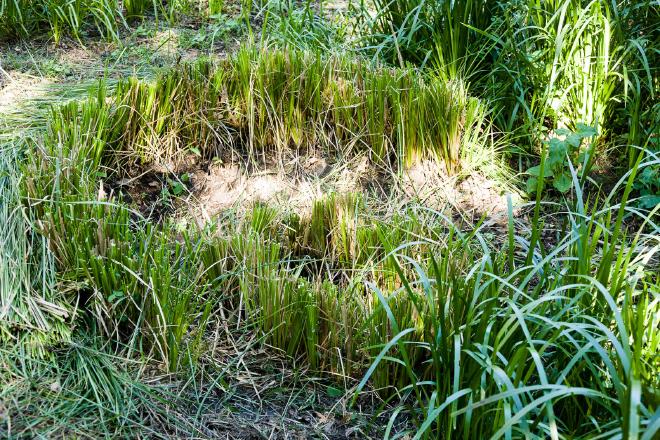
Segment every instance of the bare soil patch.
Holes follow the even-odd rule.
[[[364,156],[348,159],[336,159],[312,153],[291,156],[278,162],[253,163],[236,157],[221,160],[216,158],[206,162],[193,157],[177,168],[157,166],[132,171],[130,176],[111,181],[109,185],[114,194],[121,194],[146,217],[159,221],[169,216],[191,221],[201,226],[228,212],[244,213],[258,203],[269,205],[285,211],[295,212],[303,217],[310,215],[314,201],[330,194],[360,193],[367,199],[376,211],[383,215],[393,214],[414,203],[466,222],[475,222],[485,215],[494,222],[501,223],[507,212],[507,196],[498,183],[482,175],[474,173],[468,176],[448,176],[442,165],[432,160],[425,160],[400,173],[379,167]]]

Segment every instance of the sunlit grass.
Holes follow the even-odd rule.
[[[465,0],[434,7],[424,2],[383,2],[368,39],[392,67],[351,56],[345,47],[331,55],[333,42],[310,4],[303,12],[315,25],[297,16],[270,18],[280,31],[267,47],[245,47],[225,59],[181,64],[149,81],[132,78],[99,82],[87,99],[35,102],[29,115],[17,108],[0,119],[0,365],[1,436],[157,436],[200,437],[195,428],[211,394],[228,388],[213,356],[219,344],[233,345],[240,372],[252,376],[242,356],[257,347],[261,356],[284,354],[295,372],[333,384],[324,398],[344,395],[345,416],[367,395],[388,419],[380,432],[385,438],[656,438],[660,429],[660,303],[658,207],[641,210],[636,200],[640,176],[658,167],[655,146],[652,65],[645,18],[631,21],[631,35],[621,28],[617,13],[629,18],[647,9],[620,10],[617,3],[569,1],[507,3]],[[113,190],[112,182],[154,167],[172,171],[193,157],[208,164],[238,155],[251,165],[290,160],[310,151],[348,162],[362,156],[396,177],[420,158],[443,163],[449,174],[508,174],[501,153],[529,151],[553,129],[584,122],[599,128],[600,142],[610,142],[616,114],[628,122],[624,155],[629,166],[605,194],[586,170],[568,163],[572,184],[565,195],[544,190],[542,181],[528,206],[509,207],[505,217],[462,223],[413,201],[376,198],[369,192],[325,195],[313,201],[308,212],[295,212],[261,203],[228,212],[204,225],[146,218]],[[0,32],[27,35],[47,30],[56,41],[68,32],[76,38],[92,25],[111,39],[124,18],[105,15],[115,3],[58,3],[53,10],[0,2]],[[126,18],[135,19],[155,11],[169,20],[179,11],[199,6],[193,2],[169,2],[165,6],[139,0],[121,3]],[[198,401],[182,402],[152,383],[157,375],[199,388]],[[525,14],[492,23],[490,13],[506,14],[506,5]],[[223,13],[223,1],[202,5],[211,15]],[[189,421],[179,419],[185,405],[193,408]],[[242,2],[246,20],[254,4]],[[214,383],[208,390],[201,385],[208,374]],[[317,44],[328,50],[299,51]],[[548,159],[541,153],[540,175]]]

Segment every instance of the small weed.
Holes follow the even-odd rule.
[[[15,70],[24,73],[47,78],[63,78],[71,75],[75,68],[70,62],[59,60],[44,54],[34,54],[28,51],[22,51],[20,52],[8,50],[3,53],[2,66],[4,70]]]
[[[179,45],[182,50],[195,49],[209,51],[216,47],[219,44],[228,44],[230,39],[237,39],[244,35],[246,31],[246,27],[243,20],[222,14],[218,14],[210,17],[210,22],[198,30],[184,30],[179,35]]]
[[[186,189],[186,185],[190,180],[189,174],[185,173],[175,180],[170,178],[167,179],[168,188],[174,196],[179,196],[183,194]]]

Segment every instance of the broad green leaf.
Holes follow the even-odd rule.
[[[326,390],[326,392],[329,397],[336,398],[342,397],[344,393],[342,390],[331,386],[329,386]]]
[[[539,177],[540,173],[540,164],[539,166],[535,166],[528,169],[527,172],[529,174],[536,177]],[[552,177],[553,173],[553,171],[547,165],[544,169],[544,177]]]
[[[116,303],[122,300],[125,296],[123,291],[118,291],[116,290],[112,292],[112,294],[108,297],[108,301],[111,303]]]
[[[564,143],[560,138],[551,138],[548,143],[551,152],[554,149],[561,148],[565,148]]]
[[[582,123],[578,123],[577,125],[576,123],[577,133],[583,137],[592,137],[596,135],[597,133],[596,129],[587,125]]]
[[[572,184],[572,180],[569,174],[563,173],[558,176],[556,176],[553,182],[553,186],[559,191],[563,193],[567,192],[571,188]]]
[[[571,134],[567,136],[566,141],[568,144],[575,148],[579,147],[583,138],[583,137],[577,134],[573,133],[571,133]]]
[[[538,180],[536,177],[532,177],[527,180],[526,184],[527,192],[530,193],[534,193],[537,189],[538,184]]]
[[[660,205],[660,196],[656,195],[645,195],[641,197],[640,196],[638,203],[641,208],[650,209],[655,208],[659,203]]]

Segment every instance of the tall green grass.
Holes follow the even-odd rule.
[[[422,1],[404,0],[383,1],[377,0],[374,14],[366,14],[366,23],[369,29],[368,40],[371,48],[391,62],[402,66],[410,63],[433,66],[444,79],[453,79],[464,78],[467,72],[474,72],[480,65],[481,60],[472,56],[476,48],[485,41],[479,32],[489,27],[498,2],[493,0]]]
[[[616,145],[628,158],[628,167],[632,166],[651,128],[656,126],[654,104],[658,92],[657,69],[659,9],[656,1],[561,0],[539,2],[534,0],[498,1],[461,0],[442,2],[391,1],[378,3],[375,14],[366,19],[368,46],[394,65],[414,64],[428,67],[430,71],[450,79],[460,78],[465,81],[473,94],[482,98],[493,107],[496,123],[502,131],[514,134],[523,152],[538,152],[539,145],[554,130],[560,128],[575,129],[579,123],[598,129],[600,152]],[[618,133],[628,133],[626,142],[619,142]]]
[[[344,51],[350,47],[349,38],[349,28],[350,12],[345,10],[342,16],[329,18],[323,1],[316,5],[311,2],[296,2],[289,0],[272,0],[265,3],[264,8],[264,22],[262,34],[262,44],[296,48],[302,50],[324,53],[325,55]]]
[[[89,27],[108,39],[118,39],[119,26],[123,21],[122,9],[116,0],[91,0],[75,1],[49,0],[1,0],[0,5],[0,39],[6,38],[25,37],[39,33],[42,29],[46,29],[56,43],[67,33],[77,39],[81,38],[83,32]]]
[[[653,86],[658,41],[649,36],[658,33],[658,6],[652,2],[619,2],[564,0],[553,2],[523,2],[503,5],[497,18],[486,32],[496,49],[491,50],[492,63],[484,81],[476,81],[475,88],[484,87],[483,92],[502,107],[497,123],[506,131],[517,130],[532,147],[550,131],[559,128],[575,129],[577,124],[584,123],[598,130],[599,151],[603,152],[612,147],[616,155],[619,151],[628,157],[628,168],[632,167],[640,147],[644,147],[644,137],[648,132],[648,122],[640,124],[640,118],[646,120],[653,111],[653,96],[657,95],[657,84]],[[619,133],[628,133],[628,139],[622,143],[618,137]],[[647,99],[642,106],[643,95]]]
[[[213,0],[209,2],[197,0],[177,0],[173,1],[151,0],[78,0],[74,1],[58,0],[0,0],[0,39],[25,38],[46,35],[58,43],[66,34],[80,41],[85,35],[97,33],[105,39],[119,41],[119,31],[129,27],[127,22],[143,18],[147,15],[154,15],[157,21],[161,16],[173,24],[183,16],[194,16],[204,19],[218,14],[222,11],[223,1]]]
[[[419,423],[411,434],[416,438],[498,438],[502,437],[587,438],[654,438],[660,429],[658,422],[658,361],[660,292],[658,282],[658,242],[657,209],[647,216],[633,210],[631,214],[639,217],[638,229],[621,229],[627,201],[637,168],[632,169],[617,193],[622,202],[609,205],[615,194],[611,194],[604,203],[584,199],[578,186],[574,202],[567,202],[561,216],[564,233],[556,244],[537,243],[530,248],[527,239],[510,229],[510,247],[504,252],[491,252],[478,229],[467,236],[454,229],[441,253],[429,253],[422,261],[399,254],[406,244],[389,254],[401,279],[400,288],[384,291],[376,284],[370,285],[381,303],[379,313],[386,315],[392,333],[358,388],[378,378],[378,369],[389,368],[398,375],[388,375],[385,383],[396,386],[403,405],[410,405],[418,411]],[[541,221],[531,224],[533,237],[543,225]]]
[[[20,346],[33,356],[47,356],[46,346],[61,341],[66,341],[70,334],[70,319],[74,311],[57,291],[57,283],[54,257],[45,238],[34,233],[31,222],[33,218],[30,212],[25,210],[20,199],[20,187],[22,183],[19,167],[20,158],[15,147],[6,144],[0,154],[0,340],[3,346]]]
[[[496,47],[493,57],[493,63],[487,76],[487,93],[506,108],[501,115],[501,126],[509,130],[522,126],[534,136],[544,136],[543,131],[563,127],[573,129],[579,122],[594,127],[605,139],[616,107],[620,105],[620,97],[624,92],[624,80],[630,70],[635,70],[632,62],[636,55],[644,57],[644,50],[641,46],[633,52],[627,27],[627,5],[601,1],[564,0],[539,4],[516,3],[512,5],[503,5],[500,16],[485,33]]]

